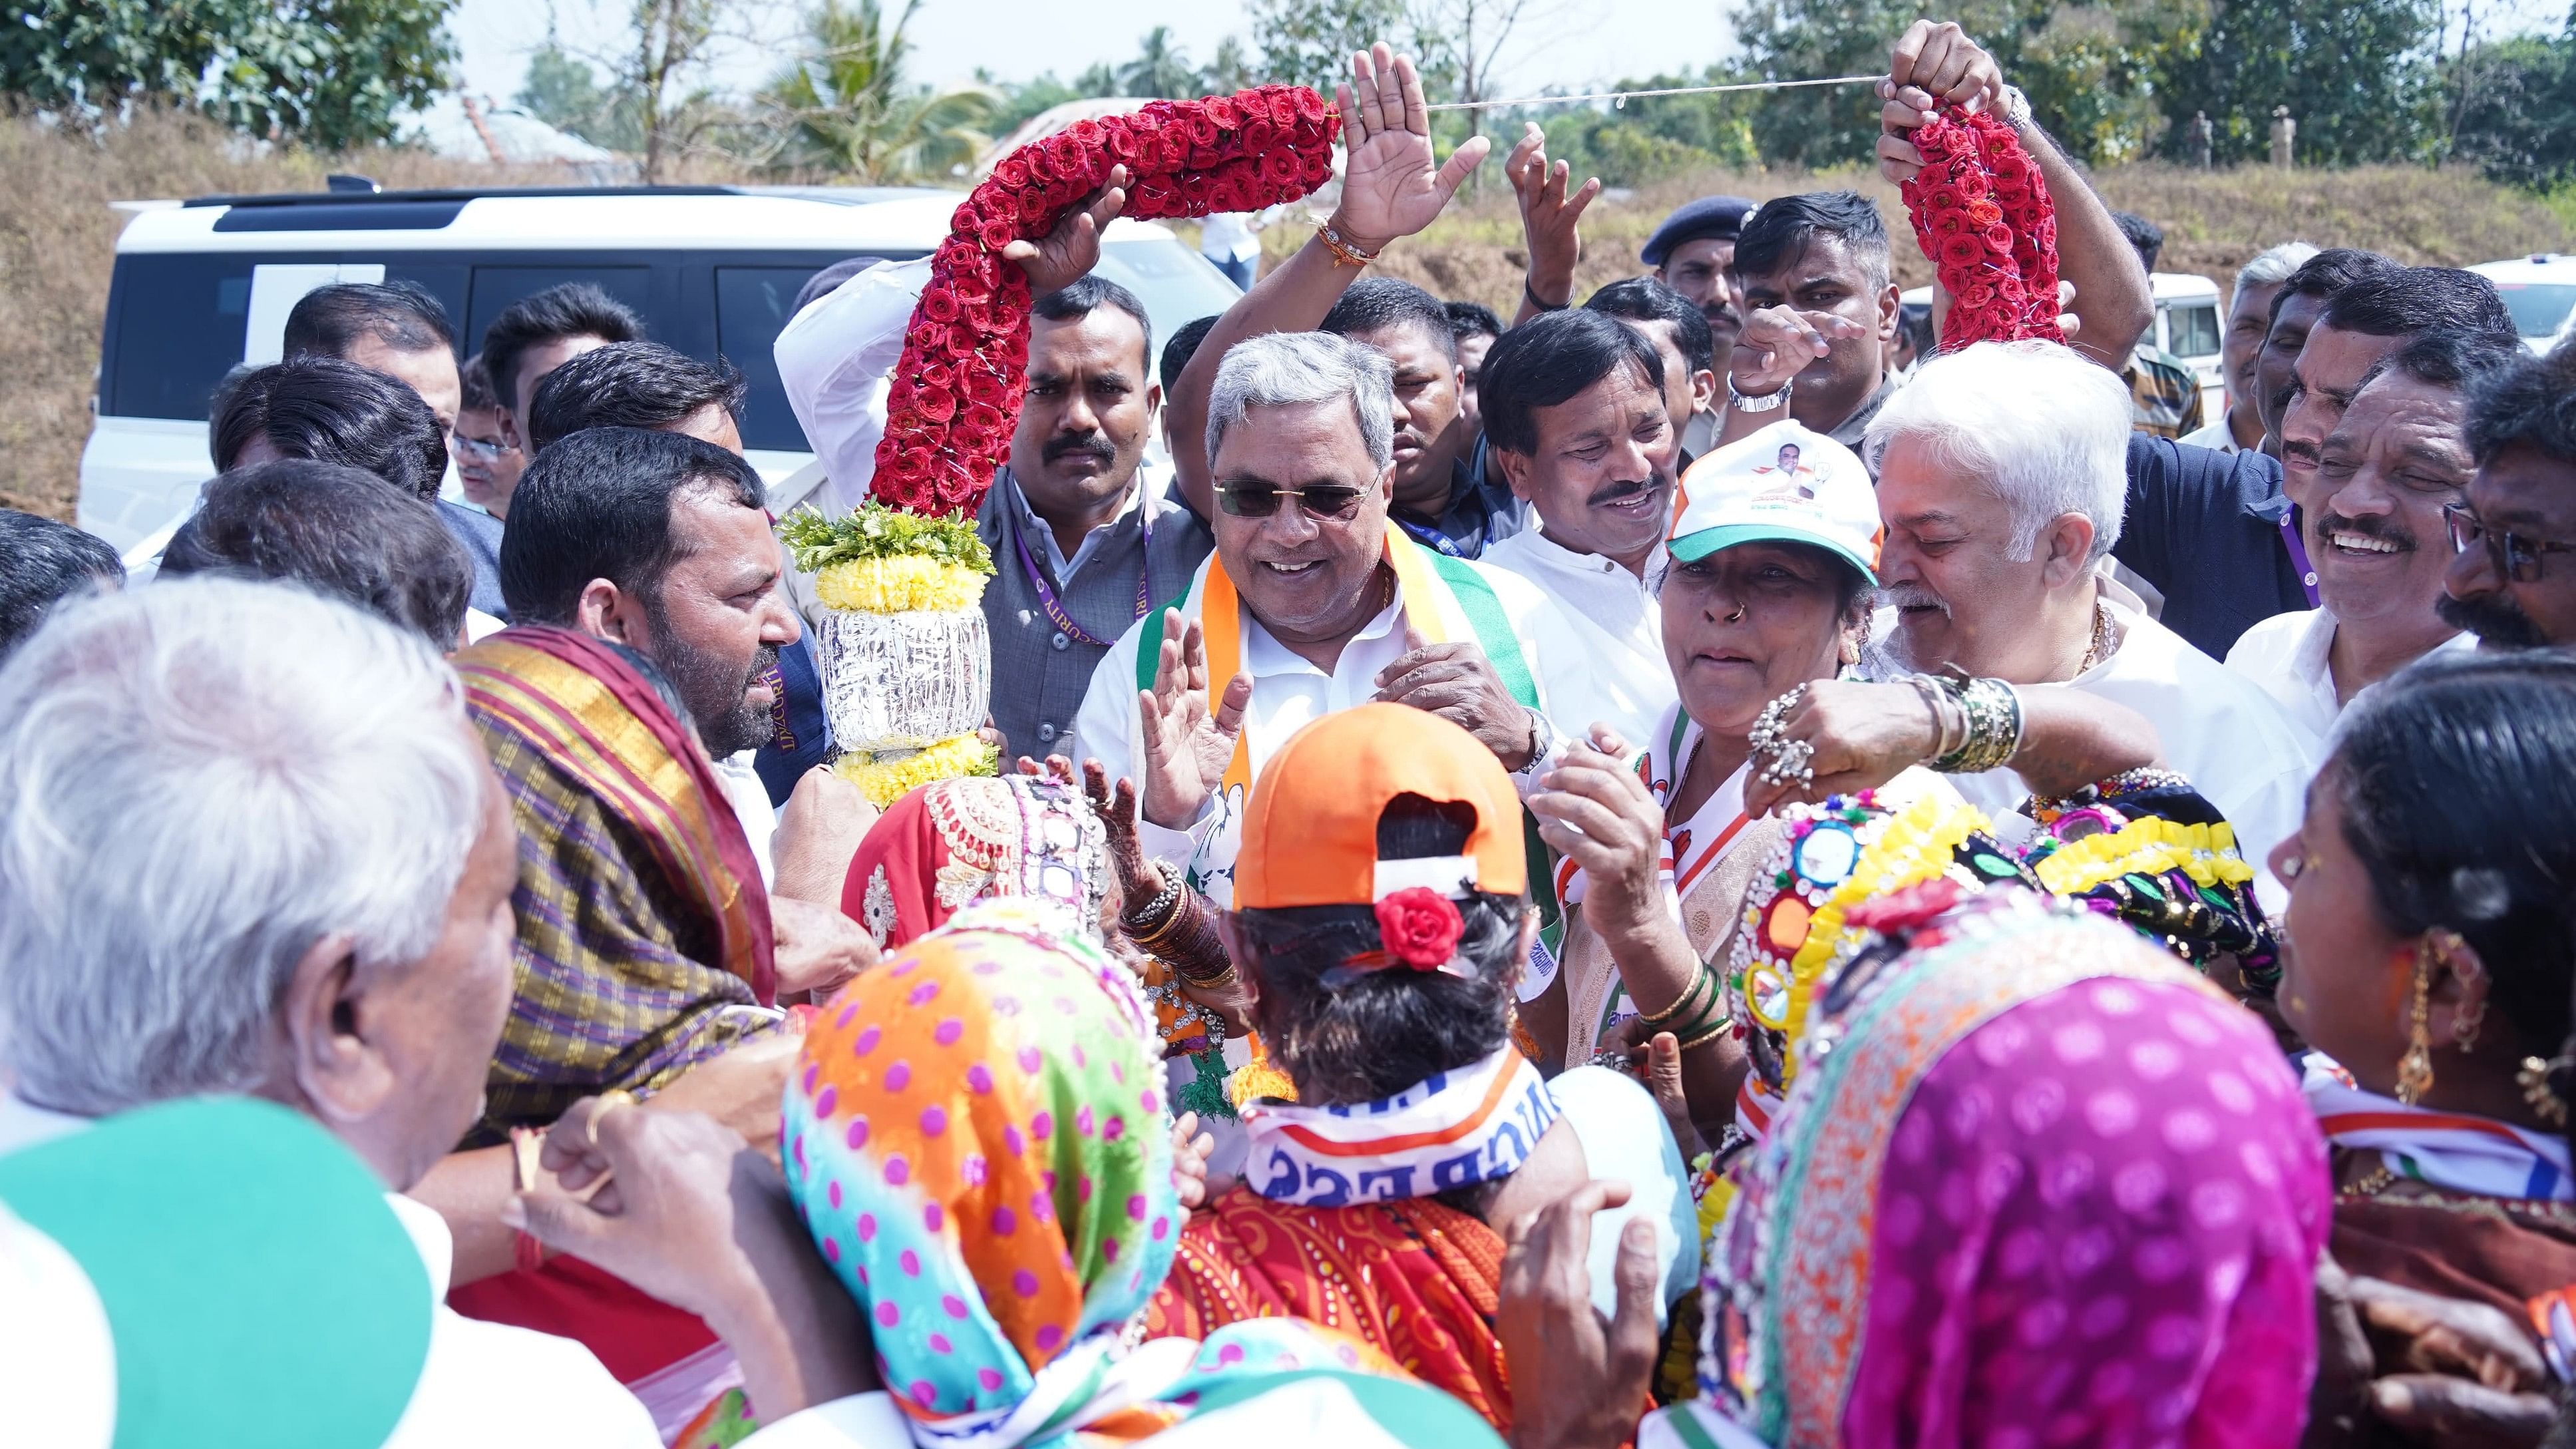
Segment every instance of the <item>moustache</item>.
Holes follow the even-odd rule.
[[[1105,464],[1115,460],[1116,450],[1104,439],[1095,434],[1069,434],[1050,439],[1041,449],[1042,460],[1052,463],[1075,454],[1093,457]]]
[[[1928,608],[1937,610],[1946,616],[1950,611],[1946,601],[1927,589],[1915,584],[1899,583],[1884,586],[1877,591],[1873,607],[1891,607],[1899,609]]]
[[[2330,511],[2324,515],[2317,529],[2318,537],[2324,538],[2335,532],[2353,533],[2391,543],[2401,551],[2409,552],[2417,550],[2418,542],[2413,533],[2393,520],[2386,518],[2350,518]]]
[[[2543,648],[2551,642],[2522,610],[2501,594],[2462,599],[2445,592],[2435,600],[2435,612],[2444,623],[2475,635],[2486,645],[2507,648]]]
[[[1653,491],[1661,486],[1661,480],[1649,477],[1648,479],[1615,481],[1605,485],[1587,498],[1588,506],[1599,506]]]
[[[762,646],[754,655],[744,687],[745,692],[763,682],[765,676],[777,669],[780,657],[780,649],[775,646]]]

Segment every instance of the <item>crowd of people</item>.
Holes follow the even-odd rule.
[[[437,300],[407,285],[334,284],[295,305],[281,362],[239,369],[211,401],[212,481],[146,564],[60,523],[0,512],[0,1373],[24,1385],[31,1443],[684,1445],[1511,1444],[1515,1449],[2576,1443],[2576,344],[2533,356],[2482,277],[2284,239],[2234,277],[2220,414],[2147,334],[2158,230],[2106,207],[1974,40],[1927,20],[1892,43],[1876,160],[1899,183],[1924,164],[1909,135],[1943,106],[2003,117],[2054,199],[2065,341],[1939,343],[1892,284],[1889,220],[1853,191],[1695,200],[1653,233],[1638,276],[1573,295],[1592,201],[1533,125],[1507,154],[1529,270],[1512,318],[1369,271],[1441,215],[1487,143],[1437,156],[1412,62],[1375,47],[1340,91],[1347,161],[1329,222],[1219,314],[1158,340],[1143,302],[1093,271],[1118,184],[1014,255],[1036,299],[1017,432],[979,512],[1000,774],[932,782],[880,811],[835,770],[812,577],[795,570],[739,432],[744,376],[652,341],[633,312],[577,283],[519,300],[462,350]],[[774,357],[835,513],[861,503],[928,260],[835,266],[806,286]]]

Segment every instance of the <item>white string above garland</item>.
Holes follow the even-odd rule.
[[[1608,100],[1621,107],[1627,99],[1714,94],[1872,83],[1885,78],[1879,74],[1816,79],[1771,81],[1569,95],[1560,95],[1434,104],[1423,108],[1428,112],[1438,112],[1543,105],[1556,105]]]

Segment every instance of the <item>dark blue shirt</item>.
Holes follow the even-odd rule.
[[[498,552],[505,526],[503,521],[482,511],[444,498],[436,500],[435,508],[441,522],[466,550],[473,566],[474,579],[469,601],[471,607],[506,623],[510,617],[501,592],[498,573]]]
[[[2264,618],[2311,607],[2304,586],[2285,545],[2281,526],[2291,510],[2278,461],[2256,451],[2229,453],[2133,433],[2127,455],[2126,515],[2113,556],[2164,594],[2160,622],[2215,659],[2223,659],[2240,634]]]
[[[1514,495],[1499,466],[1489,466],[1487,442],[1479,432],[1469,457],[1453,462],[1452,491],[1440,517],[1435,522],[1403,510],[1390,510],[1390,519],[1416,541],[1455,557],[1478,558],[1488,548],[1528,526],[1529,507]]]

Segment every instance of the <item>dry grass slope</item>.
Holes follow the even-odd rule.
[[[72,518],[80,451],[86,440],[115,240],[127,218],[110,207],[114,201],[241,192],[321,189],[327,173],[357,171],[396,188],[535,183],[557,179],[551,169],[504,176],[491,167],[442,161],[424,153],[388,148],[341,156],[259,149],[191,117],[149,114],[95,139],[66,135],[26,119],[0,118],[0,340],[0,398],[0,505]]]
[[[506,172],[386,147],[344,156],[264,151],[185,116],[149,115],[98,139],[68,136],[25,119],[0,118],[0,339],[0,397],[0,505],[72,517],[116,237],[124,221],[111,201],[217,193],[317,189],[330,171],[360,171],[392,187],[536,184],[564,179],[546,170]],[[2297,235],[2322,245],[2370,245],[2411,262],[2455,264],[2571,247],[2576,218],[2465,173],[2392,168],[2282,174],[2265,170],[2201,173],[2159,166],[2105,172],[2097,181],[2113,203],[2152,216],[2168,230],[2167,268],[2223,276],[2265,246]],[[1480,195],[1456,209],[1426,236],[1395,248],[1383,268],[1449,297],[1476,297],[1508,316],[1519,300],[1521,264],[1517,218],[1495,172]],[[1671,207],[1694,195],[1731,192],[1758,198],[1827,186],[1859,186],[1902,232],[1897,196],[1871,172],[1703,174],[1595,205],[1578,293],[1634,273],[1636,249]],[[1929,280],[1929,266],[1901,236],[1897,271],[1907,286]],[[1264,233],[1273,248],[1302,243],[1303,229],[1282,225]]]

